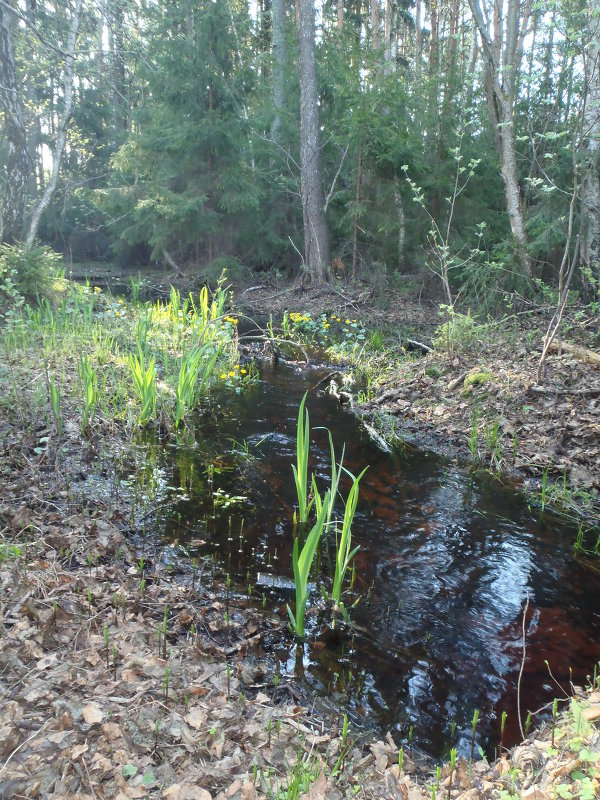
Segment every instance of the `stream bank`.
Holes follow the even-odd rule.
[[[2,731],[1,786],[5,796],[76,797],[284,797],[283,788],[298,780],[316,797],[353,796],[358,786],[365,797],[422,797],[424,785],[432,782],[422,762],[410,782],[405,781],[413,753],[406,752],[401,775],[397,766],[400,743],[392,737],[366,742],[353,727],[344,735],[343,716],[311,711],[291,681],[277,680],[262,646],[271,629],[282,626],[280,614],[258,612],[238,588],[228,603],[222,575],[213,575],[210,561],[196,565],[168,554],[151,534],[153,518],[130,507],[125,473],[132,434],[125,424],[99,411],[88,435],[82,435],[76,395],[62,394],[63,433],[55,431],[39,380],[44,383],[43,367],[32,351],[10,348],[3,352],[0,374],[5,384],[0,432],[3,480],[0,511],[2,532],[1,585],[3,684],[6,714]],[[495,797],[507,783],[495,778],[469,787],[463,772],[454,778],[455,796],[474,789]],[[77,384],[77,363],[55,351],[51,363],[65,386]],[[110,318],[110,334],[117,332],[127,309]],[[236,389],[240,369],[224,374]],[[157,632],[166,619],[166,639]],[[485,764],[473,771],[483,776]]]
[[[190,572],[173,574],[147,551],[142,579],[137,550],[120,529],[128,527],[119,512],[97,503],[60,511],[63,481],[55,474],[42,481],[36,470],[3,482],[1,513],[3,542],[0,575],[1,652],[0,798],[88,799],[160,797],[175,800],[246,800],[303,796],[316,800],[352,797],[421,800],[435,796],[468,800],[551,800],[555,797],[597,798],[600,737],[595,721],[600,717],[600,696],[595,685],[559,714],[553,735],[550,724],[532,734],[526,743],[489,765],[479,760],[471,768],[460,759],[448,791],[450,772],[447,763],[437,777],[434,765],[405,753],[399,770],[399,744],[391,736],[366,742],[351,729],[344,737],[342,718],[328,719],[295,699],[293,685],[277,684],[261,655],[261,640],[267,627],[280,622],[255,614],[239,596],[232,601],[229,622],[224,622],[223,586],[209,588]],[[166,655],[159,647],[158,631],[168,607]],[[2,452],[2,464],[22,461],[18,446]]]
[[[263,286],[241,293],[236,301],[252,315],[267,307],[276,323],[288,312],[309,313],[315,321],[324,316],[358,320],[367,333],[367,346],[347,350],[346,360],[358,384],[354,389],[357,411],[377,427],[386,439],[404,441],[485,468],[520,483],[539,505],[552,505],[583,517],[587,549],[594,550],[597,536],[596,522],[600,513],[600,370],[597,362],[591,363],[582,357],[581,351],[549,354],[546,383],[538,386],[536,376],[543,336],[553,310],[541,308],[487,322],[459,313],[451,323],[448,336],[437,306],[421,303],[389,288],[375,303],[369,291],[340,286],[315,288],[301,291]],[[600,323],[579,307],[566,310],[564,321],[565,341],[597,354],[600,344]],[[420,350],[419,342],[432,350]]]

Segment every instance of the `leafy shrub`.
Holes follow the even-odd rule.
[[[446,321],[437,327],[433,341],[434,349],[451,354],[457,351],[466,350],[473,346],[486,336],[487,325],[478,323],[471,315],[470,310],[465,314],[455,311],[451,306],[440,305],[440,314],[446,316]]]
[[[31,302],[39,297],[45,297],[51,293],[53,281],[62,266],[62,256],[46,246],[35,247],[28,252],[22,244],[11,245],[5,244],[0,247],[0,298],[4,303],[17,302],[19,297]]]

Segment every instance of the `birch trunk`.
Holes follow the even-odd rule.
[[[75,60],[75,48],[78,34],[82,11],[83,0],[77,0],[71,21],[65,54],[65,61],[63,73],[64,97],[64,104],[58,127],[53,154],[53,165],[51,177],[40,199],[35,206],[33,210],[25,243],[27,251],[31,249],[34,244],[42,215],[48,207],[57,186],[62,158],[67,141],[68,127],[71,115],[73,100],[73,80]]]
[[[300,94],[300,133],[301,193],[303,214],[305,267],[309,272],[314,283],[323,283],[327,278],[327,266],[329,262],[329,252],[328,235],[325,218],[320,157],[320,141],[317,82],[315,52],[315,26],[314,5],[312,0],[299,0],[298,50],[299,54]]]
[[[14,18],[11,12],[0,7],[0,97],[4,114],[4,132],[7,148],[7,155],[4,192],[2,200],[2,211],[0,217],[0,228],[1,240],[10,243],[21,241],[24,225],[28,186],[30,178],[30,167],[23,113],[17,86],[13,40]]]
[[[404,272],[405,262],[405,251],[406,223],[405,216],[400,188],[399,179],[395,178],[394,199],[398,215],[398,238],[397,242],[398,246],[398,253],[397,266],[400,273]]]
[[[528,249],[529,242],[525,226],[517,168],[514,117],[515,88],[521,64],[523,39],[531,11],[531,0],[506,0],[506,8],[502,0],[494,0],[493,33],[489,29],[484,19],[479,0],[468,0],[472,15],[480,36],[485,67],[485,89],[500,165],[510,225],[520,270],[523,275],[530,279],[534,276]]]

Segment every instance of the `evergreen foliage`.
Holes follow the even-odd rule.
[[[118,258],[122,263],[159,264],[212,276],[226,263],[239,276],[267,268],[296,274],[304,247],[300,195],[300,101],[296,21],[292,6],[287,4],[283,73],[284,105],[274,105],[273,82],[281,72],[275,60],[271,4],[261,4],[258,11],[242,0],[137,3],[129,0],[85,4],[76,52],[73,112],[57,190],[42,219],[38,238],[75,260]],[[436,257],[431,241],[432,219],[441,231],[448,227],[447,246],[460,265],[450,272],[451,290],[490,309],[506,289],[523,288],[511,226],[486,88],[485,62],[472,11],[477,1],[449,0],[434,5],[372,0],[371,5],[344,2],[341,22],[338,3],[327,0],[318,6],[316,43],[322,171],[331,254],[356,268],[358,278],[378,267],[388,278],[407,273],[429,274]],[[583,97],[594,88],[588,65],[594,45],[587,8],[562,0],[546,6],[534,5],[526,22],[530,32],[515,72],[514,134],[521,209],[536,275],[554,281],[567,239],[567,214],[576,171],[580,186],[595,167],[582,121]],[[30,8],[30,28],[17,24],[6,9],[1,16],[13,59],[30,158],[25,221],[48,180],[49,158],[61,111],[65,44],[70,20],[68,8],[40,3]],[[478,164],[463,191],[456,197],[455,151],[459,146],[463,165]],[[2,95],[2,132],[10,133],[8,96]],[[1,138],[0,157],[7,166],[9,147]],[[9,198],[6,170],[0,180]],[[523,20],[526,4],[516,3]],[[414,185],[422,198],[415,203]]]

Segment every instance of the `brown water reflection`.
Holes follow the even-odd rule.
[[[520,495],[490,478],[479,478],[429,453],[411,451],[382,454],[361,430],[356,420],[329,398],[309,395],[311,425],[331,428],[338,453],[346,442],[346,466],[356,473],[367,464],[353,536],[362,547],[357,557],[357,587],[364,595],[352,615],[360,630],[353,639],[331,640],[320,634],[320,619],[311,616],[313,645],[305,647],[302,680],[307,692],[319,695],[331,710],[346,706],[357,724],[376,724],[397,730],[400,741],[413,724],[415,743],[438,757],[452,746],[467,747],[474,708],[481,710],[480,741],[490,749],[499,741],[499,717],[503,709],[509,713],[506,740],[516,738],[516,683],[521,657],[521,620],[526,597],[530,595],[531,611],[528,622],[528,652],[522,684],[522,706],[533,711],[559,694],[544,663],[547,659],[557,680],[567,688],[571,667],[575,681],[582,681],[600,657],[600,575],[572,554],[576,530],[530,508]],[[206,540],[198,553],[218,552],[222,567],[245,586],[247,570],[253,581],[258,571],[291,577],[291,518],[295,496],[291,468],[294,456],[297,408],[302,395],[323,374],[317,369],[263,366],[261,383],[244,396],[225,395],[197,420],[197,445],[172,447],[156,454],[161,509],[159,523],[166,537]],[[213,502],[207,489],[207,465],[218,455],[213,484],[228,494],[248,498],[213,514]],[[323,430],[313,430],[312,470],[324,481],[329,471],[327,436]],[[286,633],[273,646],[284,671],[296,669],[296,649]],[[285,596],[272,592],[268,603],[283,608]],[[234,454],[246,441],[249,460]],[[242,517],[244,537],[238,538]],[[458,725],[451,737],[452,720]]]

